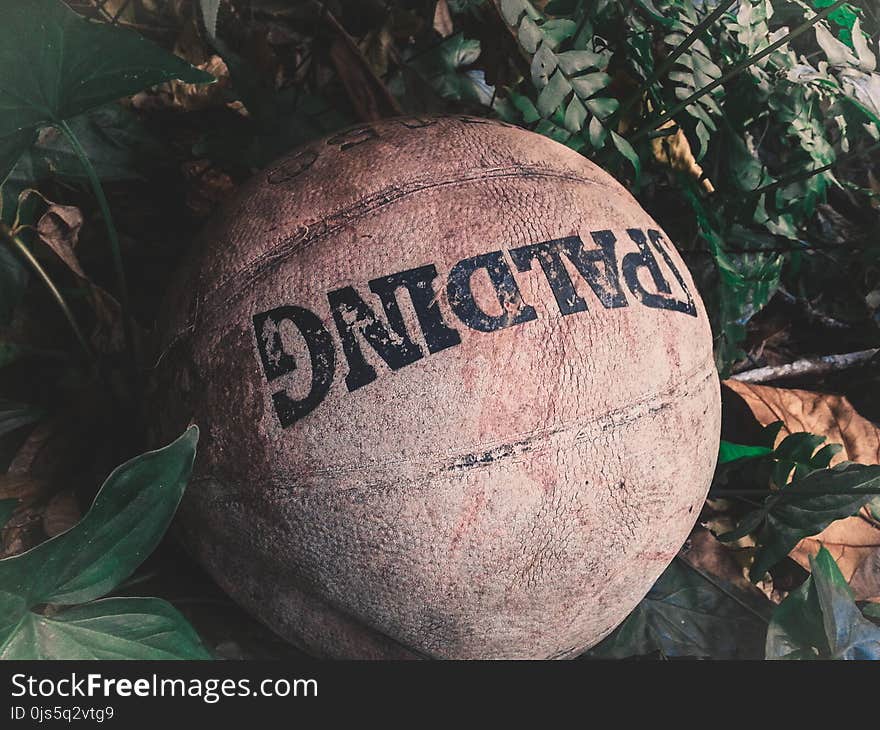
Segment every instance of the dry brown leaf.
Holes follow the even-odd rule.
[[[87,279],[74,250],[83,224],[83,215],[77,207],[50,203],[47,210],[38,221],[36,229],[40,239],[46,245],[80,278]]]
[[[832,465],[848,460],[864,464],[880,464],[880,428],[857,413],[848,399],[842,396],[795,389],[786,389],[727,380],[723,384],[743,399],[758,422],[763,426],[782,420],[784,425],[777,439],[777,444],[787,435],[797,432],[808,432],[825,436],[827,443],[836,443],[843,446],[843,450],[832,459]]]
[[[724,385],[741,397],[762,427],[781,420],[784,424],[777,439],[777,444],[789,434],[797,432],[809,432],[826,437],[826,443],[839,443],[843,448],[831,461],[832,465],[845,461],[872,464],[880,463],[880,428],[857,412],[846,397],[795,389],[786,389],[727,380]],[[866,507],[858,515],[835,521],[820,534],[801,540],[789,556],[808,571],[810,558],[824,545],[834,557],[858,600],[880,600],[880,527]]]
[[[707,193],[713,193],[715,189],[709,178],[703,177],[704,171],[697,161],[685,134],[680,127],[673,134],[656,137],[651,140],[652,151],[655,159],[659,163],[670,167],[674,170],[690,175],[700,184]],[[677,125],[673,120],[669,120],[658,129],[670,128]]]
[[[230,196],[235,191],[235,184],[228,174],[214,167],[209,160],[201,159],[185,163],[182,167],[183,173],[188,182],[186,199],[187,205],[197,217],[202,218],[208,216],[216,207]]]
[[[439,35],[445,38],[451,36],[454,32],[454,26],[447,0],[438,0],[435,7],[433,22],[433,28]]]
[[[333,32],[335,37],[330,47],[329,56],[355,110],[362,121],[377,121],[385,117],[398,116],[403,113],[399,103],[381,80],[354,41],[331,12],[325,12],[322,17]]]

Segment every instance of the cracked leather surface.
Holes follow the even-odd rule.
[[[626,228],[659,229],[621,185],[581,156],[553,141],[506,125],[442,117],[422,126],[391,120],[295,151],[249,183],[205,232],[168,298],[156,374],[157,440],[172,438],[191,421],[203,429],[196,469],[181,509],[177,529],[187,546],[231,596],[285,637],[317,655],[339,657],[553,658],[576,655],[611,631],[644,595],[686,538],[704,499],[715,466],[720,426],[720,403],[707,316],[697,299],[697,316],[643,306],[626,290],[628,306],[606,309],[575,272],[571,278],[590,310],[562,317],[541,267],[515,275],[523,299],[536,310],[537,319],[490,333],[468,329],[449,311],[444,278],[456,261],[490,251],[609,229],[618,237],[618,258],[635,249]],[[378,379],[350,393],[326,292],[350,284],[379,312],[367,280],[431,263],[437,266],[436,294],[445,322],[459,330],[462,342],[393,372],[366,345],[362,348]],[[287,428],[279,426],[270,395],[281,386],[300,396],[308,389],[309,366],[293,336],[287,342],[301,367],[282,382],[267,383],[258,357],[252,315],[287,304],[306,307],[320,317],[336,340],[336,378],[319,408]],[[409,333],[420,333],[413,309],[403,293],[398,298]],[[474,296],[488,311],[493,305],[490,288],[474,278]],[[667,252],[693,294],[696,289],[672,245]]]

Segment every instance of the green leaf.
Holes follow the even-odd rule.
[[[26,405],[0,399],[0,436],[10,433],[24,426],[38,421],[43,415],[42,409]]]
[[[761,609],[748,609],[753,597],[743,595],[743,591],[715,576],[709,581],[680,559],[675,559],[656,582],[651,590],[621,625],[607,638],[585,656],[600,658],[623,658],[660,652],[665,657],[709,657],[717,659],[754,658],[761,656],[766,628]]]
[[[836,659],[849,660],[880,659],[880,629],[862,615],[854,601],[850,589],[830,553],[823,547],[815,557],[810,557],[811,575],[804,584],[790,594],[774,612],[767,634],[765,653],[766,659]]]
[[[0,240],[0,326],[8,324],[11,320],[15,309],[23,296],[28,279],[27,271],[17,255],[8,246],[5,241]]]
[[[0,660],[202,660],[211,658],[195,632],[183,616],[167,602],[152,598],[110,598],[69,609],[53,615],[30,613],[24,616],[14,631],[0,647]]]
[[[721,440],[720,445],[718,464],[723,464],[740,459],[760,456],[764,456],[773,452],[770,447],[743,445]]]
[[[22,554],[0,561],[0,614],[23,616],[32,607],[45,603],[67,605],[88,601],[106,594],[132,573],[155,548],[167,529],[181,498],[192,469],[199,430],[193,426],[169,446],[137,457],[119,467],[108,477],[87,514],[76,526]]]
[[[118,181],[141,179],[138,164],[144,162],[151,164],[161,160],[163,149],[160,142],[150,133],[135,114],[118,104],[108,104],[69,120],[69,126],[87,154],[100,180]],[[9,177],[9,181],[23,188],[32,186],[45,179],[56,177],[84,183],[87,177],[80,161],[60,131],[51,127],[41,131],[39,139],[21,158]]]
[[[871,492],[880,490],[880,466],[869,466],[848,462],[844,462],[831,469],[818,470],[789,484],[767,499],[763,507],[747,516],[745,520],[763,525],[758,536],[759,545],[750,572],[752,580],[760,580],[766,571],[787,555],[801,539],[819,533],[836,520],[856,514],[872,497]],[[739,525],[735,533],[742,532]],[[754,531],[756,524],[749,532]]]
[[[0,0],[0,108],[0,180],[5,179],[18,157],[27,147],[34,129],[66,120],[113,100],[130,95],[156,84],[175,79],[191,83],[206,83],[214,80],[211,75],[199,70],[135,33],[115,26],[90,22],[75,13],[59,0]]]
[[[594,72],[585,74],[571,80],[571,84],[578,96],[582,99],[587,99],[606,87],[611,82],[611,78],[607,73],[601,72]],[[597,116],[603,117],[608,115],[597,114]]]
[[[641,172],[640,161],[638,156],[631,144],[625,139],[613,130],[609,130],[612,141],[616,149],[630,162],[633,167],[636,181],[640,178]]]

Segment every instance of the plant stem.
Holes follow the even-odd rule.
[[[68,140],[85,171],[100,208],[110,242],[111,256],[117,280],[118,294],[122,312],[125,341],[131,360],[132,373],[136,388],[140,380],[137,354],[131,315],[130,299],[118,235],[102,185],[94,168],[76,136],[65,120],[56,123]]]
[[[697,24],[690,33],[669,55],[666,59],[636,91],[626,100],[615,114],[615,116],[621,116],[625,114],[639,101],[644,93],[655,83],[663,78],[672,68],[677,60],[700,38],[704,31],[717,21],[737,0],[727,0],[720,4]]]
[[[807,31],[831,13],[845,4],[848,0],[837,0],[835,3],[825,8],[810,19],[804,22],[793,31],[761,51],[732,66],[726,73],[674,106],[667,112],[644,126],[629,139],[631,143],[639,140],[671,119],[679,113],[720,86],[769,55],[776,50]]]
[[[845,161],[854,157],[861,156],[866,156],[880,149],[880,141],[861,150],[852,150],[845,154],[839,156],[832,162],[814,169],[783,178],[753,190],[747,193],[750,196],[756,196],[782,188],[794,183],[801,182],[828,171]]]
[[[24,259],[46,286],[62,311],[84,352],[91,361],[95,361],[95,356],[83,333],[79,327],[73,314],[63,296],[42,266],[27,247],[12,231],[4,222],[0,221],[0,235],[7,243],[13,249]]]

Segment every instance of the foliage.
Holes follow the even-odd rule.
[[[816,557],[811,559],[811,576],[776,609],[768,629],[766,643],[766,659],[850,659],[855,660],[880,659],[880,628],[863,615],[853,600],[850,589],[829,552],[823,547]]]
[[[459,112],[500,118],[559,141],[615,174],[671,235],[691,267],[711,315],[718,368],[723,374],[761,350],[745,338],[780,289],[813,295],[828,273],[827,241],[834,240],[837,274],[863,301],[877,286],[880,251],[872,238],[862,251],[828,221],[829,207],[843,197],[873,211],[878,185],[856,162],[874,152],[880,136],[880,75],[877,71],[878,14],[869,5],[833,0],[447,0],[455,27],[434,27],[437,2],[270,2],[128,3],[130,24],[86,21],[59,0],[0,0],[0,106],[0,221],[0,364],[0,457],[5,463],[61,412],[110,409],[122,443],[107,451],[128,454],[141,452],[147,404],[142,388],[142,334],[152,324],[169,267],[224,193],[289,149],[353,123],[388,115]],[[98,598],[117,588],[158,542],[180,498],[195,447],[194,430],[168,448],[129,462],[111,475],[87,516],[75,528],[0,563],[0,590],[8,619],[0,650],[2,656],[206,657],[194,632],[175,610],[158,599]],[[724,540],[754,539],[752,579],[776,567],[798,540],[861,508],[880,484],[877,468],[850,464],[827,469],[836,447],[808,434],[794,434],[773,448],[778,431],[770,428],[759,446],[723,442],[712,496],[744,498],[752,505]],[[737,587],[677,558],[626,622],[591,653],[609,658],[636,655],[741,657],[761,655],[766,623]],[[827,557],[820,553],[810,578],[776,609],[766,637],[766,656],[847,658],[872,655],[872,634]],[[53,199],[85,209],[82,243],[72,233],[61,250],[39,236],[39,223]],[[122,258],[139,270],[134,302],[129,302]],[[106,332],[126,331],[128,369]],[[15,500],[0,499],[0,526],[22,508]],[[76,353],[62,334],[61,311],[83,347]],[[109,203],[129,221],[120,237]],[[167,219],[163,226],[143,225],[150,216]],[[115,268],[115,299],[105,282]],[[205,193],[205,211],[191,201]],[[136,202],[149,181],[149,200]]]
[[[199,430],[193,427],[171,445],[135,458],[116,469],[105,482],[88,513],[76,526],[24,553],[0,561],[0,659],[37,659],[136,658],[141,659],[204,658],[208,656],[186,621],[170,605],[158,599],[136,598],[117,598],[95,601],[125,580],[154,549],[165,532],[181,498],[192,469]]]
[[[709,578],[682,559],[676,559],[671,563],[637,607],[615,631],[587,655],[593,658],[624,658],[658,653],[663,657],[698,657],[722,659],[759,658],[762,653],[768,617],[750,605],[754,601],[739,589],[718,578]]]

